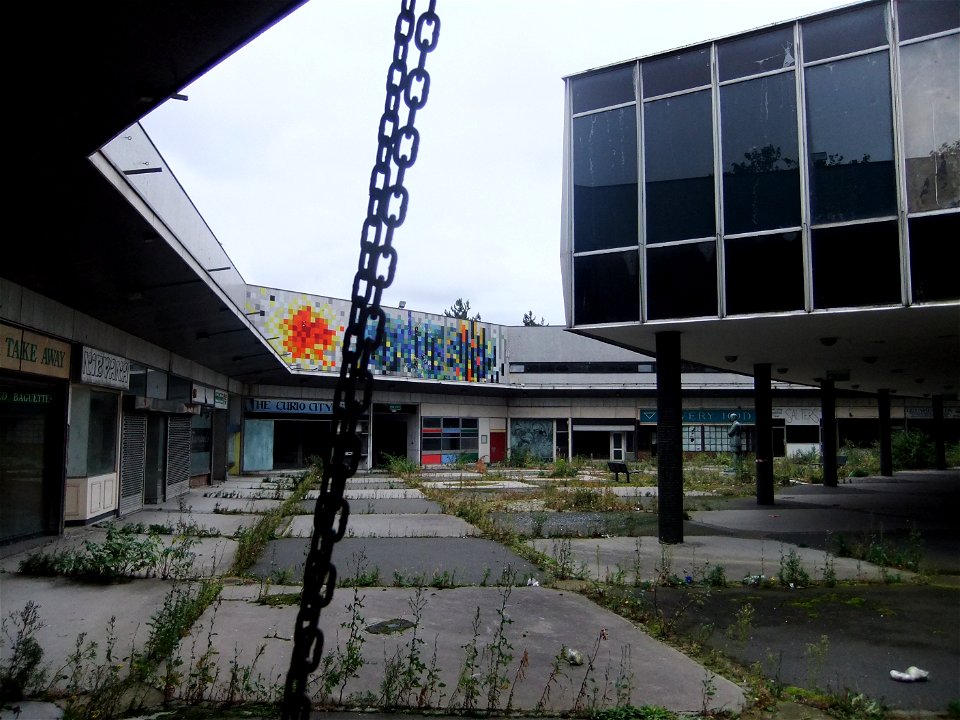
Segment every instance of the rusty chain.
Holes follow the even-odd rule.
[[[417,17],[414,0],[401,0],[401,8],[395,24],[393,57],[387,74],[385,107],[379,125],[377,154],[369,185],[369,200],[361,234],[361,252],[352,290],[351,309],[343,340],[340,374],[334,394],[333,423],[335,435],[332,456],[324,462],[320,492],[315,506],[313,533],[305,564],[300,608],[297,616],[290,665],[286,680],[282,712],[283,720],[308,720],[311,706],[308,690],[309,675],[319,667],[325,638],[319,624],[321,609],[331,603],[338,574],[331,559],[334,544],[345,536],[350,504],[343,498],[346,480],[356,472],[361,456],[361,441],[356,431],[359,419],[370,406],[374,379],[368,368],[371,357],[383,341],[386,317],[380,305],[383,290],[393,282],[398,256],[392,245],[393,233],[405,220],[409,195],[403,184],[405,171],[416,162],[420,135],[414,127],[416,112],[427,103],[431,79],[425,67],[426,55],[435,49],[441,24],[435,10],[436,0],[429,0],[429,8]],[[411,39],[418,52],[416,65],[409,67]],[[389,264],[381,270],[381,260]]]

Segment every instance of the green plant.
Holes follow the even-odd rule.
[[[679,715],[663,707],[647,705],[641,706],[635,706],[624,704],[615,707],[596,710],[590,714],[590,720],[676,720]]]
[[[546,475],[552,478],[575,477],[578,473],[578,469],[575,464],[560,456],[550,467]]]
[[[920,430],[903,430],[892,434],[891,439],[891,448],[893,467],[898,470],[928,468],[934,466],[934,447],[932,441]]]
[[[233,537],[238,541],[235,556],[230,572],[237,575],[245,574],[259,559],[268,543],[275,538],[277,530],[285,517],[296,514],[311,485],[316,481],[317,477],[309,472],[303,474],[297,481],[289,496],[281,505],[262,514],[254,524],[240,528]]]
[[[513,647],[506,635],[506,628],[514,621],[506,614],[506,607],[517,575],[511,566],[507,566],[502,574],[500,582],[500,597],[501,601],[497,609],[498,621],[494,630],[493,636],[486,648],[488,663],[484,679],[487,690],[487,707],[488,711],[499,709],[500,694],[508,685],[508,678],[505,670],[513,658]]]
[[[481,625],[479,605],[475,611],[472,623],[472,638],[460,647],[464,650],[464,658],[451,702],[452,703],[459,693],[462,697],[460,708],[465,712],[469,713],[475,709],[480,693],[480,683],[478,675],[478,670],[480,658],[480,651],[478,647],[478,641]]]
[[[781,544],[780,555],[780,565],[778,573],[778,579],[781,584],[792,588],[805,587],[810,584],[810,578],[809,574],[803,566],[801,559],[799,555],[794,548],[790,548],[789,552],[785,555],[783,551],[783,547]]]
[[[840,695],[836,696],[830,704],[830,709],[833,715],[843,720],[884,720],[887,714],[887,708],[882,701],[873,700],[862,694],[848,691]]]
[[[806,643],[807,673],[807,681],[810,688],[817,688],[829,651],[829,639],[827,635],[822,635],[817,643]]]
[[[46,625],[39,615],[39,605],[29,600],[19,612],[12,612],[0,623],[0,648],[10,647],[2,655],[0,662],[0,696],[7,700],[13,701],[18,700],[40,688],[45,681],[46,673],[42,665],[44,652],[35,635]]]

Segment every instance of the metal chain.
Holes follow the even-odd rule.
[[[284,720],[308,720],[311,704],[307,689],[309,675],[317,669],[322,657],[324,637],[319,625],[321,609],[331,603],[338,574],[331,560],[334,544],[345,536],[350,506],[343,496],[346,480],[356,472],[361,454],[361,441],[356,432],[358,421],[370,406],[374,379],[368,368],[371,356],[383,342],[386,317],[380,305],[383,290],[393,282],[398,256],[392,245],[393,233],[405,220],[409,195],[403,184],[405,171],[416,162],[420,135],[414,127],[416,112],[427,103],[431,79],[425,68],[426,55],[436,48],[441,24],[435,10],[436,0],[418,18],[415,10],[416,0],[402,0],[394,31],[394,51],[387,75],[385,107],[379,125],[377,154],[369,186],[369,200],[361,234],[361,252],[352,290],[352,307],[343,340],[343,358],[334,397],[333,420],[335,436],[332,456],[324,463],[320,493],[315,506],[313,533],[305,564],[301,602],[294,633],[294,640],[281,714]],[[408,59],[411,39],[419,53],[416,65],[409,69]],[[380,261],[388,262],[386,269],[380,269]]]

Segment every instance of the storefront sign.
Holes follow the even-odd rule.
[[[84,346],[82,350],[82,358],[80,374],[81,382],[89,384],[125,389],[129,389],[130,369],[130,362],[125,358],[106,353],[96,349]]]
[[[755,411],[751,409],[734,408],[730,409],[690,409],[682,411],[682,423],[687,424],[726,424],[730,422],[730,413],[737,413],[740,423],[753,424],[756,418]],[[656,424],[658,416],[657,410],[640,410],[638,418],[641,423]]]
[[[227,409],[228,407],[229,396],[227,392],[223,390],[215,389],[214,392],[214,407],[220,409]]]
[[[904,407],[904,414],[907,419],[933,419],[933,407]],[[956,407],[943,407],[943,415],[944,419],[955,419],[960,418],[960,408]]]
[[[46,405],[53,402],[53,395],[46,393],[30,392],[18,387],[8,386],[0,386],[0,403],[7,403],[21,405]]]
[[[305,414],[333,414],[333,402],[290,400],[278,400],[250,398],[245,401],[245,410],[253,412],[276,413]]]
[[[772,419],[783,420],[785,425],[789,426],[796,425],[820,425],[822,412],[820,407],[807,406],[809,407],[791,407],[773,408],[772,413]]]
[[[69,378],[70,370],[70,344],[43,335],[0,324],[0,368],[65,379]]]

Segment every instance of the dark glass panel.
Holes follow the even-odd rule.
[[[710,91],[706,90],[647,103],[644,107],[644,139],[647,244],[710,236],[716,233],[715,222],[712,119]]]
[[[960,299],[960,213],[952,213],[913,218],[909,219],[911,274],[913,300],[918,303]]]
[[[574,227],[574,248],[578,252],[638,245],[637,127],[635,106],[576,118],[573,122]]]
[[[723,43],[718,45],[718,62],[719,78],[721,82],[733,79],[795,66],[795,53],[793,45],[793,25]]]
[[[808,68],[806,72],[806,88],[810,158],[811,216],[814,223],[836,222],[895,214],[897,209],[893,148],[888,53],[884,51]]]
[[[711,84],[710,61],[710,48],[707,46],[678,54],[643,62],[641,68],[643,83],[643,97],[648,98]]]
[[[817,309],[824,308],[896,304],[901,303],[899,242],[896,222],[886,222],[824,228],[811,232],[814,305]]]
[[[591,75],[574,78],[572,82],[572,93],[573,113],[579,113],[628,102],[635,100],[635,95],[633,77],[633,64],[627,66]]]
[[[716,241],[703,242],[647,249],[647,287],[648,319],[684,318],[717,315],[716,262]]]
[[[578,257],[574,257],[574,322],[578,325],[612,322],[639,321],[639,260],[637,251],[631,251]]]
[[[804,306],[803,264],[801,234],[797,232],[725,240],[725,271],[727,314],[739,314],[802,310]]]
[[[902,100],[908,208],[913,212],[960,207],[960,36],[952,35],[907,46],[901,49]]]
[[[902,41],[960,27],[960,4],[955,0],[897,0],[899,36]]]
[[[801,23],[801,29],[804,53],[804,62],[810,62],[886,45],[888,44],[886,13],[885,3]]]
[[[795,84],[795,75],[790,72],[725,86],[720,89],[725,234],[734,234],[786,227],[800,226],[801,221],[799,160]]]

